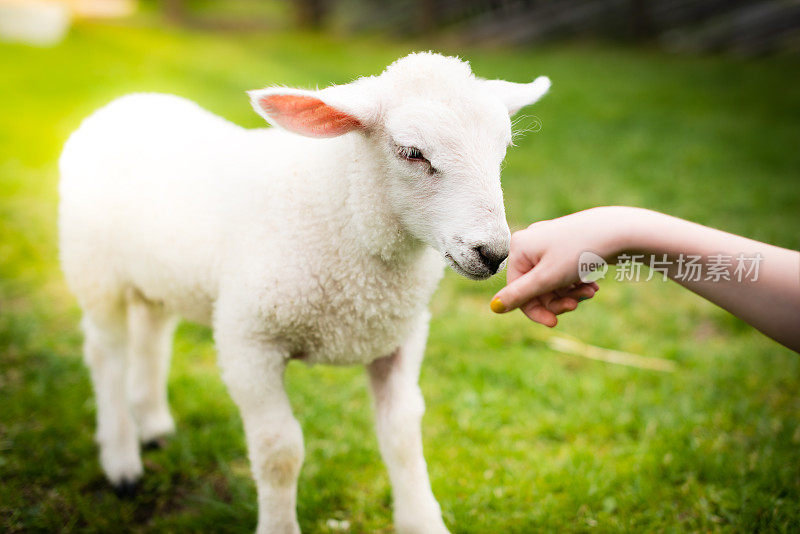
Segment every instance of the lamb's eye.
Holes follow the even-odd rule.
[[[428,161],[424,157],[420,149],[415,147],[411,147],[401,146],[398,150],[398,154],[403,158],[408,160],[417,161]]]
[[[436,174],[438,171],[433,167],[431,163],[422,153],[420,149],[412,146],[397,146],[397,155],[401,158],[411,162],[420,162],[426,165],[428,173],[432,175]]]

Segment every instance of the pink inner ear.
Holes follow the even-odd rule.
[[[359,120],[324,103],[320,99],[305,95],[275,94],[259,98],[259,104],[265,112],[278,124],[287,129],[310,136],[323,137],[334,137],[362,127]]]

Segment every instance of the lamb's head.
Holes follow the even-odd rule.
[[[316,137],[331,137],[353,132],[365,137],[386,178],[387,198],[406,231],[439,251],[457,272],[472,279],[487,279],[499,270],[508,254],[510,234],[505,215],[500,178],[500,167],[512,138],[510,115],[541,98],[549,90],[550,82],[545,76],[525,84],[476,78],[467,63],[456,58],[430,53],[416,53],[397,60],[378,76],[361,78],[351,83],[313,91],[283,88],[269,88],[250,92],[253,108],[271,123],[301,134]]]

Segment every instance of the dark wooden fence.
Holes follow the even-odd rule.
[[[800,54],[800,0],[388,0],[285,0],[287,10],[294,13],[293,23],[303,27],[323,28],[336,24],[352,31],[388,32],[401,35],[444,33],[462,41],[501,45],[522,45],[586,37],[655,44],[670,50],[691,52],[730,51],[747,56],[781,52]],[[262,18],[226,19],[193,16],[192,6],[214,3],[186,0],[160,0],[171,19],[181,23],[237,29],[270,27],[269,21]],[[257,0],[238,0],[252,5],[254,13],[265,4]],[[217,5],[223,5],[226,0],[218,0]]]

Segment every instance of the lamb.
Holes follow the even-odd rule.
[[[83,311],[84,351],[97,402],[97,436],[101,465],[110,483],[124,492],[143,475],[139,446],[171,434],[176,429],[167,402],[167,377],[173,333],[178,316],[212,327],[223,379],[243,418],[251,467],[258,493],[258,533],[299,533],[295,509],[298,474],[305,455],[301,429],[293,415],[282,380],[288,361],[366,366],[374,402],[379,447],[393,487],[395,528],[402,533],[448,532],[429,484],[419,427],[425,405],[417,383],[428,330],[428,303],[446,264],[470,279],[487,279],[502,267],[510,241],[500,182],[500,165],[512,140],[510,115],[545,95],[551,82],[543,76],[527,84],[477,78],[466,61],[427,52],[402,57],[378,75],[314,91],[273,86],[248,93],[255,111],[276,127],[250,130],[237,126],[176,95],[138,94],[121,97],[88,117],[66,143],[60,162],[60,254],[66,278]]]

